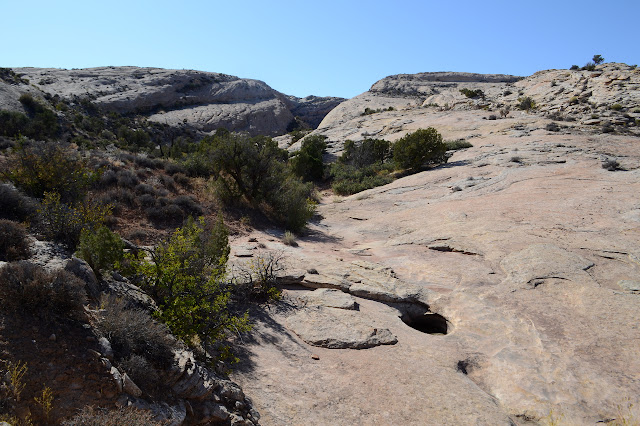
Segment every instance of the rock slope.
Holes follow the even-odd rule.
[[[266,424],[558,424],[586,425],[604,421],[637,422],[640,389],[639,334],[637,320],[640,316],[640,203],[640,141],[635,124],[615,124],[616,119],[638,118],[638,70],[619,64],[606,64],[593,71],[545,71],[515,82],[500,82],[501,76],[485,81],[434,81],[416,77],[417,85],[407,88],[409,76],[394,77],[367,93],[341,104],[325,118],[317,132],[330,135],[335,153],[346,138],[357,139],[372,135],[393,140],[417,128],[435,127],[448,139],[466,138],[474,147],[454,153],[448,164],[343,199],[328,193],[319,206],[320,217],[298,241],[298,248],[284,247],[271,232],[251,235],[272,250],[284,250],[297,285],[286,292],[287,305],[266,315],[257,327],[242,368],[233,375],[253,399]],[[359,350],[316,347],[300,323],[312,324],[318,303],[315,288],[330,288],[354,295],[359,310],[348,311],[378,329],[387,329],[398,342]],[[512,109],[505,118],[488,119],[519,96],[530,96],[539,107],[531,112]],[[322,341],[343,336],[351,327],[343,314],[339,320],[322,321]],[[458,91],[463,87],[483,90],[486,99],[468,99]],[[440,93],[426,94],[435,84],[456,84]],[[361,115],[365,108],[384,109],[393,106],[395,110]],[[591,92],[586,102],[570,103],[570,98]],[[448,108],[424,105],[451,99]],[[604,119],[610,121],[613,131],[603,131]],[[602,167],[617,161],[617,168]],[[563,94],[551,95],[564,86]],[[402,92],[387,91],[398,86]]]
[[[342,103],[328,114],[314,133],[328,136],[330,153],[339,153],[346,138],[356,141],[369,137],[382,138],[393,141],[425,124],[424,117],[455,111],[479,110],[485,112],[484,118],[499,118],[503,116],[519,116],[525,113],[518,108],[524,98],[530,98],[534,103],[534,107],[526,112],[528,116],[546,118],[559,124],[591,133],[615,132],[620,133],[640,134],[640,127],[637,121],[640,117],[640,70],[626,64],[610,63],[597,66],[595,71],[569,70],[553,70],[541,71],[525,78],[515,76],[444,72],[409,75],[404,74],[387,77],[375,83],[369,91]],[[461,125],[450,126],[454,132],[450,133],[445,129],[438,129],[448,137],[469,137],[474,135],[467,132],[459,132]],[[465,89],[470,91],[481,90],[484,96],[469,98],[460,91]],[[370,114],[365,114],[367,107]]]
[[[156,68],[118,67],[99,67],[86,69],[14,68],[15,72],[34,86],[46,93],[68,98],[76,97],[87,97],[106,110],[124,113],[136,112],[148,116],[149,120],[174,126],[189,126],[207,133],[221,127],[233,131],[246,131],[253,135],[264,134],[273,136],[285,133],[296,117],[315,128],[327,113],[344,99],[314,97],[298,98],[280,93],[261,81],[236,77],[224,74],[189,70],[171,70]],[[0,99],[4,92],[10,89],[0,88]],[[18,107],[15,96],[14,107]]]

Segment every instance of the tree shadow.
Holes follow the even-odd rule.
[[[256,370],[255,354],[254,347],[259,346],[272,345],[285,358],[298,358],[300,349],[309,353],[308,347],[302,343],[285,327],[273,318],[274,315],[280,315],[287,316],[292,314],[299,308],[294,304],[284,299],[274,304],[250,307],[249,312],[254,327],[252,331],[243,334],[233,349],[235,355],[239,358],[239,362],[233,365],[232,369],[237,372],[250,375]]]

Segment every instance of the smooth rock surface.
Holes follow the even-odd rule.
[[[388,329],[375,327],[375,322],[359,313],[342,309],[319,306],[303,310],[288,318],[287,324],[298,336],[311,345],[334,349],[362,349],[397,343],[397,339]]]

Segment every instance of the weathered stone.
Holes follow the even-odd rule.
[[[87,293],[89,296],[97,300],[100,295],[100,289],[98,281],[94,272],[87,262],[74,256],[66,262],[64,269],[69,272],[70,272],[85,282]]]
[[[633,293],[640,293],[640,281],[624,280],[620,280],[619,282],[618,280],[618,285],[623,289],[629,291]]]
[[[124,392],[135,397],[139,397],[143,395],[141,390],[125,372],[122,377],[123,384],[123,388]]]
[[[114,353],[111,345],[109,341],[106,337],[99,337],[98,342],[101,354],[105,357],[111,361],[113,361]]]
[[[319,288],[313,291],[304,293],[299,296],[299,299],[310,305],[317,305],[345,309],[356,309],[357,304],[354,298],[347,293],[334,289]]]
[[[113,367],[111,367],[110,372],[116,384],[118,392],[121,393],[123,392],[123,379],[122,375],[117,368]]]
[[[397,343],[397,339],[388,329],[375,327],[368,318],[365,318],[357,312],[334,308],[327,308],[319,306],[312,308],[306,308],[289,317],[287,321],[287,326],[302,339],[309,344],[334,349],[363,349],[377,346]]]

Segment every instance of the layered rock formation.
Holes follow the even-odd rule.
[[[85,96],[106,110],[124,113],[140,113],[147,116],[149,120],[174,126],[188,126],[204,132],[210,132],[222,127],[232,131],[246,131],[253,135],[264,134],[272,136],[286,133],[296,118],[314,128],[329,111],[343,100],[342,98],[325,98],[315,97],[299,98],[284,95],[258,80],[245,79],[218,73],[184,70],[170,70],[155,68],[121,67],[99,67],[73,70],[33,68],[14,68],[15,72],[45,93],[68,98]],[[19,109],[18,96],[7,96],[12,100],[3,101],[9,109]],[[3,93],[11,95],[9,85],[0,83],[0,99],[4,98]]]

